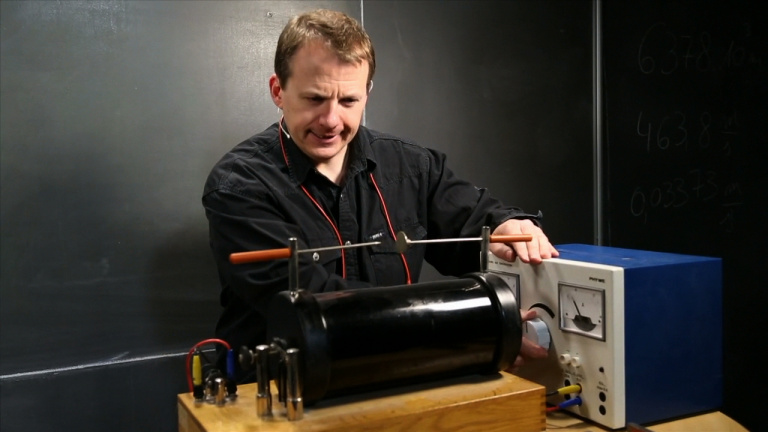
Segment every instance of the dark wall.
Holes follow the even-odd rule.
[[[768,151],[768,15],[761,4],[749,1],[663,1],[603,2],[603,57],[606,159],[606,243],[622,247],[722,257],[724,276],[724,412],[752,430],[759,430],[765,422],[753,405],[761,396],[754,382],[762,367],[757,352],[765,349],[765,315],[759,307],[768,303],[768,275],[768,175],[764,174]],[[672,348],[659,347],[659,355]]]
[[[310,2],[98,1],[1,1],[0,198],[0,378],[1,382],[0,427],[3,431],[58,430],[176,430],[175,394],[186,390],[183,357],[194,343],[212,336],[218,312],[218,280],[207,243],[207,225],[200,201],[204,181],[211,167],[228,149],[279,118],[267,92],[277,37],[290,15],[321,6],[336,8],[360,17],[360,2],[314,1]]]
[[[555,243],[592,243],[592,1],[411,2],[341,1],[284,2],[2,1],[0,7],[0,424],[1,430],[176,430],[175,394],[186,390],[182,361],[191,344],[210,336],[219,311],[217,279],[207,244],[206,222],[198,200],[209,169],[227,149],[278,118],[266,90],[276,38],[289,15],[324,5],[362,18],[376,45],[379,65],[367,113],[367,126],[407,137],[447,153],[454,170],[509,203],[545,212],[545,228]],[[723,256],[725,269],[725,412],[752,429],[759,429],[755,413],[749,410],[758,396],[752,373],[761,369],[753,350],[764,321],[757,305],[766,304],[766,223],[766,176],[759,171],[766,158],[766,16],[746,0],[731,2],[701,1],[602,2],[604,58],[605,218],[606,243],[618,246]],[[678,144],[685,130],[687,145]]]
[[[593,243],[593,176],[592,1],[559,1],[437,2],[427,1],[365,2],[365,26],[376,46],[377,70],[367,112],[367,123],[369,127],[413,139],[418,143],[448,153],[448,164],[461,176],[490,191],[505,202],[533,212],[543,210],[546,233],[554,243]],[[426,279],[438,277],[431,268],[424,275]]]
[[[186,391],[183,356],[194,343],[211,336],[219,310],[217,278],[207,243],[207,228],[199,197],[208,171],[226,150],[279,118],[266,90],[277,36],[290,15],[320,6],[343,10],[363,20],[376,44],[379,67],[367,114],[368,126],[411,138],[447,153],[455,171],[510,203],[546,213],[546,229],[555,242],[592,242],[592,185],[591,1],[446,2],[287,2],[5,1],[0,2],[0,140],[0,297],[0,430],[176,430],[175,394]]]

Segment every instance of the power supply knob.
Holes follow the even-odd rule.
[[[525,322],[524,331],[524,337],[525,337],[538,345],[548,350],[550,346],[551,340],[550,332],[549,332],[547,324],[539,318],[535,318]]]

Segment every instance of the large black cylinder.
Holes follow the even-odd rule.
[[[267,320],[268,340],[280,339],[289,347],[300,348],[304,402],[311,404],[322,398],[458,375],[495,372],[511,366],[519,352],[522,334],[520,312],[513,292],[503,279],[492,274],[477,273],[453,280],[387,287],[379,287],[314,294],[304,291],[279,293],[270,304]]]

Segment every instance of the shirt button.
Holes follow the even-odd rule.
[[[319,253],[318,252],[314,252],[312,258],[315,262],[319,261],[320,257]]]

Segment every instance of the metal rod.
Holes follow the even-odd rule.
[[[268,418],[272,416],[272,399],[270,386],[269,365],[269,352],[270,350],[268,345],[258,345],[256,348],[256,365],[257,393],[256,400],[257,416],[260,418]]]
[[[215,380],[216,389],[215,402],[216,406],[224,406],[226,402],[226,389],[225,385],[224,378],[218,376]]]
[[[293,237],[289,239],[289,248],[291,252],[290,256],[289,267],[289,290],[293,298],[298,295],[299,285],[299,272],[298,249],[298,242],[297,238]]]
[[[269,359],[276,362],[277,367],[271,369],[271,372],[275,372],[277,374],[274,378],[278,394],[278,403],[284,407],[286,399],[286,367],[285,352],[281,344],[276,341],[270,344],[270,353],[275,355]]]
[[[290,258],[292,263],[295,263],[296,269],[296,274],[291,270],[291,274],[296,276],[296,284],[291,284],[289,279],[289,288],[294,288],[298,289],[298,254],[303,253],[310,253],[342,249],[356,248],[381,245],[380,241],[340,245],[299,250],[297,240],[293,238],[289,241],[296,241],[296,245],[292,245],[288,248],[232,253],[229,259],[232,264],[241,264],[286,258]],[[439,239],[411,240],[407,238],[406,234],[402,232],[398,232],[396,238],[396,248],[397,252],[402,253],[406,251],[411,244],[430,243],[460,242],[473,241],[482,241],[484,237],[470,237]],[[528,241],[532,241],[532,235],[528,234],[518,234],[514,235],[490,235],[489,243],[504,243]]]
[[[437,239],[415,240],[410,240],[404,232],[397,232],[396,247],[398,252],[402,253],[406,251],[411,244],[431,243],[462,242],[465,241],[482,241],[484,237],[469,237],[455,238]],[[489,243],[502,243],[532,241],[532,234],[518,234],[516,235],[489,235]]]
[[[481,243],[480,262],[480,268],[481,272],[486,272],[488,267],[490,239],[490,228],[487,226],[483,226],[482,229]]]
[[[413,244],[422,243],[437,243],[452,242],[475,241],[481,241],[482,237],[469,237],[465,238],[441,239],[412,240],[408,239],[408,242]]]
[[[374,242],[361,243],[353,244],[324,247],[310,249],[306,249],[298,251],[300,253],[318,252],[339,249],[345,249],[363,247],[379,245],[382,243],[379,240]]]
[[[370,246],[380,245],[381,241],[344,245],[332,246],[300,250],[297,248],[294,253],[290,248],[285,248],[264,250],[232,253],[229,258],[232,264],[241,264],[287,258],[292,258],[298,254],[303,253],[310,253],[342,249],[356,248]]]
[[[286,352],[287,389],[287,398],[286,402],[287,416],[289,421],[301,420],[303,417],[303,401],[301,391],[302,384],[299,369],[299,350],[295,348],[289,348]]]

